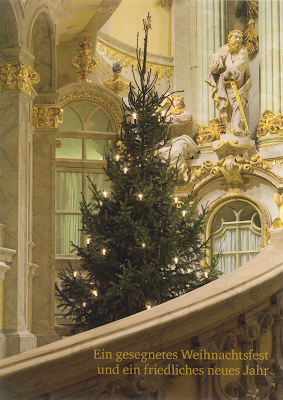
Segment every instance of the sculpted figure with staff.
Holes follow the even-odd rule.
[[[245,137],[249,136],[249,131],[244,112],[244,108],[248,105],[249,97],[249,91],[251,87],[251,82],[248,58],[248,51],[243,44],[243,33],[238,30],[232,30],[228,36],[228,43],[224,46],[219,48],[209,59],[209,67],[210,73],[206,82],[210,84],[213,88],[213,92],[212,97],[215,102],[216,106],[219,111],[220,117],[227,127],[226,133],[232,133],[237,136]]]

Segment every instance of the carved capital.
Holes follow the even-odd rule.
[[[33,121],[35,128],[39,129],[42,128],[58,128],[60,123],[62,123],[63,119],[63,111],[60,107],[59,105],[37,105],[33,107]]]
[[[31,67],[26,65],[20,61],[8,63],[0,63],[0,79],[1,91],[8,90],[21,89],[30,94],[32,89],[32,85],[38,83],[40,79],[39,74],[34,71]]]

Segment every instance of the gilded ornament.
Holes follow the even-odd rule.
[[[74,92],[62,97],[61,101],[60,99],[59,105],[62,107],[68,103],[73,101],[82,100],[92,100],[100,104],[106,108],[111,114],[114,119],[116,125],[116,129],[121,124],[122,120],[122,116],[120,110],[116,108],[114,104],[109,100],[103,96],[97,94],[92,92],[86,91],[83,91],[79,92]]]
[[[281,228],[283,225],[283,198],[282,194],[276,193],[274,193],[274,200],[277,205],[279,209],[279,218],[278,218],[274,220],[272,225],[274,229]]]
[[[222,186],[227,190],[231,190],[236,188],[242,190],[251,183],[249,179],[243,177],[242,173],[252,172],[253,168],[249,163],[249,161],[240,156],[234,156],[231,161],[231,157],[226,157],[218,161],[214,167],[210,171],[210,175],[213,177],[222,174],[225,179],[221,181]]]
[[[162,109],[169,109],[169,114],[172,115],[179,115],[183,113],[184,113],[185,104],[184,100],[184,96],[181,96],[177,94],[172,95],[168,94],[161,104],[161,107],[159,111]]]
[[[62,142],[57,138],[56,137],[55,147],[57,148],[61,148],[62,146]]]
[[[33,108],[33,121],[35,128],[39,129],[42,128],[58,128],[60,124],[63,120],[63,110],[61,109],[59,105],[35,105]]]
[[[283,135],[283,117],[281,113],[280,113],[276,116],[273,112],[269,110],[265,110],[263,114],[263,118],[260,118],[257,131],[257,137],[259,138],[268,134],[266,133]]]
[[[88,39],[84,38],[80,43],[79,41],[79,50],[76,50],[79,52],[79,56],[75,56],[71,59],[71,63],[74,68],[76,68],[76,72],[80,74],[82,78],[77,81],[81,82],[92,82],[92,81],[88,79],[88,75],[91,74],[94,68],[97,67],[97,61],[92,57],[88,55],[91,50],[90,47],[91,43]]]
[[[103,85],[108,88],[112,90],[120,97],[121,93],[129,88],[129,83],[126,82],[120,79],[122,67],[122,64],[118,62],[115,62],[112,67],[113,77],[110,81],[110,78],[103,82]]]
[[[258,1],[246,0],[248,1],[244,1],[243,6],[239,9],[237,13],[237,17],[244,16],[247,18],[248,27],[244,30],[243,35],[243,43],[248,50],[249,54],[251,54],[258,50],[259,47],[258,42],[258,36],[259,36],[258,32],[255,28],[254,19],[258,17],[259,13],[258,6]]]
[[[248,24],[248,28],[245,29],[243,33],[243,42],[245,46],[248,50],[248,53],[251,54],[255,52],[256,51],[258,51],[259,47],[258,39],[259,35],[258,31],[255,28],[254,21],[253,19],[249,19]]]
[[[221,181],[222,186],[228,191],[236,189],[242,190],[251,183],[249,179],[244,177],[243,174],[248,173],[252,173],[255,167],[259,168],[263,170],[268,170],[271,166],[269,162],[264,161],[263,157],[258,154],[254,154],[249,161],[239,155],[233,156],[228,156],[223,158],[218,161],[213,165],[211,161],[205,161],[200,168],[193,171],[195,178],[199,178],[202,176],[209,175],[212,177],[216,177],[222,175],[225,179]]]
[[[41,80],[39,74],[34,71],[31,67],[26,65],[20,61],[9,63],[4,63],[0,64],[0,79],[1,91],[10,90],[21,89],[30,94],[32,89],[32,85],[37,83]]]
[[[200,146],[202,147],[205,143],[209,142],[213,142],[215,140],[219,140],[221,135],[226,133],[226,128],[218,118],[214,118],[214,119],[209,121],[209,125],[205,126],[204,124],[201,125],[197,123],[196,126],[197,126],[197,130],[195,138],[196,143]]]
[[[147,19],[143,19],[144,30],[152,29],[151,24],[151,18],[149,14],[149,12],[146,18]]]
[[[213,163],[211,161],[207,160],[202,164],[200,168],[194,170],[194,176],[197,178],[202,176],[205,175],[209,174],[211,169],[213,168]]]
[[[128,68],[133,68],[137,71],[138,70],[136,57],[132,56],[114,48],[111,45],[107,44],[100,39],[97,39],[97,49],[100,53],[102,55],[107,57],[111,60],[115,60],[121,63],[124,68],[126,73]],[[157,83],[160,84],[160,78],[166,77],[168,82],[170,82],[170,78],[173,73],[174,67],[169,65],[153,63],[154,62],[146,62],[146,70],[147,72],[151,71],[153,75],[157,75],[157,79],[158,77]]]

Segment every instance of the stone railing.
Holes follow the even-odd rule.
[[[106,400],[115,399],[173,399],[209,400],[213,399],[248,400],[282,399],[283,363],[282,354],[283,285],[283,228],[270,231],[271,241],[254,259],[237,270],[199,289],[151,309],[118,321],[0,361],[0,399],[89,399]]]

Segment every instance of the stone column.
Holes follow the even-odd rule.
[[[39,76],[25,62],[21,61],[22,56],[20,51],[17,60],[0,64],[0,80],[1,84],[0,101],[0,142],[1,148],[0,177],[0,221],[6,225],[5,243],[7,247],[16,251],[15,255],[5,279],[5,294],[3,330],[6,336],[6,355],[10,356],[36,347],[36,338],[28,329],[29,322],[28,307],[28,266],[29,256],[30,206],[29,185],[32,165],[30,161],[30,148],[32,144],[31,125],[31,115],[32,103],[36,93],[31,84],[39,82]],[[29,62],[32,63],[32,56],[30,56]],[[25,59],[29,58],[25,53]],[[13,51],[13,58],[16,56]]]
[[[280,0],[275,0],[267,1],[259,1],[259,44],[260,66],[260,75],[261,115],[267,108],[277,114],[282,112],[281,105],[283,99],[283,17],[283,2]]]
[[[33,237],[35,244],[33,252],[33,260],[39,266],[33,282],[33,332],[37,337],[38,346],[46,344],[59,339],[54,330],[55,320],[55,144],[59,123],[62,122],[62,111],[58,105],[42,104],[44,105],[35,105],[33,109],[35,129],[34,142],[34,166],[33,199],[33,220],[34,224]]]
[[[197,72],[196,83],[191,83],[197,85],[196,95],[197,103],[197,122],[206,124],[216,116],[218,117],[218,113],[215,112],[215,107],[214,102],[211,97],[212,95],[212,89],[205,81],[207,78],[209,71],[208,63],[209,61],[209,56],[215,52],[220,47],[224,45],[227,41],[227,34],[226,23],[227,19],[226,0],[201,0],[197,2],[196,21],[196,40],[197,44],[196,49],[196,64]]]
[[[208,124],[209,120],[213,119],[215,115],[215,109],[214,102],[211,97],[212,93],[212,89],[205,81],[208,75],[208,69],[209,57],[218,48],[226,43],[227,39],[227,35],[226,22],[227,18],[226,5],[226,0],[180,0],[172,2],[172,55],[176,58],[183,61],[176,64],[174,72],[175,90],[184,90],[184,96],[187,110],[197,122]]]

